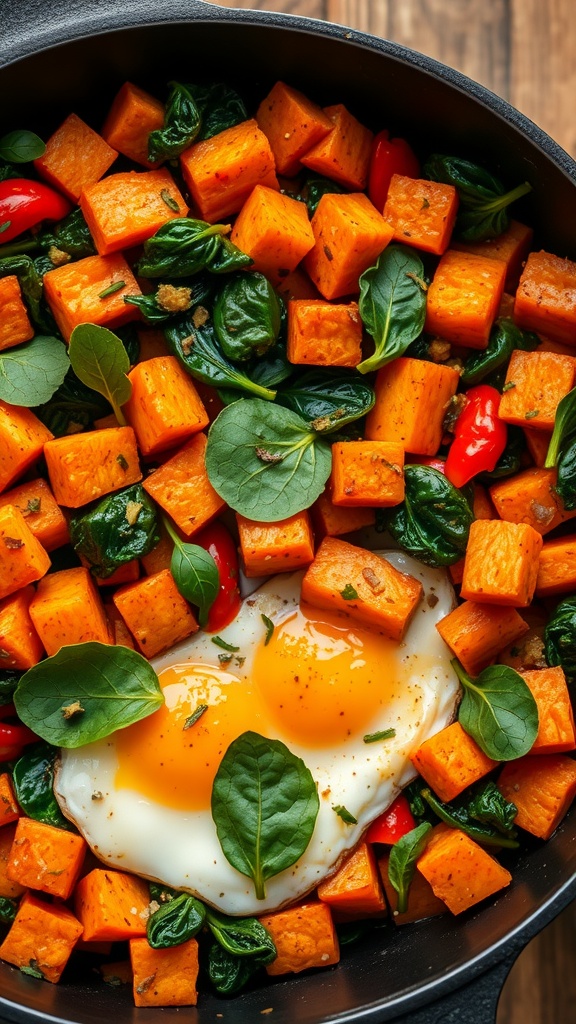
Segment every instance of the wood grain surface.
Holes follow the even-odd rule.
[[[576,158],[576,118],[573,111],[576,92],[576,6],[573,0],[227,0],[212,0],[225,7],[272,10],[331,21],[393,40],[456,68],[511,102]],[[541,933],[519,957],[502,992],[496,1024],[569,1024],[576,1019],[576,906],[571,907]]]

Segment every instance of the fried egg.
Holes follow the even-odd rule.
[[[302,897],[335,870],[347,852],[357,844],[370,822],[385,810],[416,773],[410,761],[410,752],[452,720],[459,690],[449,652],[434,626],[454,607],[454,593],[444,570],[430,569],[401,552],[381,552],[395,567],[423,581],[424,595],[400,645],[351,621],[345,614],[322,611],[300,602],[301,573],[275,576],[246,598],[237,617],[217,638],[202,631],[153,661],[166,700],[162,707],[147,718],[83,749],[63,750],[54,790],[65,814],[76,824],[100,860],[111,866],[190,892],[229,915],[252,915],[279,908]],[[320,807],[311,841],[298,862],[266,882],[266,899],[256,899],[253,882],[225,860],[210,811],[213,779],[230,742],[247,730],[284,742],[310,769],[318,789]],[[357,823],[346,822],[337,809],[343,807]],[[395,734],[373,741],[374,735],[391,729]]]

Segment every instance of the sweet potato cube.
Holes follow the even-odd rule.
[[[393,923],[398,926],[436,916],[446,912],[446,904],[435,895],[430,885],[420,872],[415,872],[408,891],[406,911],[399,913],[397,909],[398,899],[398,894],[390,882],[388,868],[390,854],[386,853],[378,859],[378,866],[387,901],[390,908]]]
[[[29,319],[28,312],[23,300],[19,281],[17,275],[9,275],[0,279],[0,351],[13,347],[31,339],[34,335],[34,329]]]
[[[205,468],[204,457],[207,441],[205,433],[199,432],[192,437],[190,441],[144,481],[143,487],[151,496],[170,516],[186,536],[191,536],[218,515],[225,508],[225,503],[216,492],[209,481]]]
[[[255,185],[263,185],[273,189],[278,189],[273,152],[266,136],[260,129],[256,120],[250,119],[227,129],[206,140],[195,143],[180,156],[182,174],[201,218],[212,223],[239,212]]]
[[[459,914],[509,885],[512,879],[511,874],[489,853],[463,832],[457,829],[438,828],[431,837],[424,851],[417,862],[417,869],[428,881],[435,895],[444,901],[453,914]]]
[[[276,946],[277,956],[266,968],[267,973],[272,976],[290,973],[296,973],[310,968],[325,967],[339,962],[339,945],[330,909],[326,903],[318,902],[307,902],[290,908],[260,917],[260,921],[269,932]]]
[[[238,527],[241,553],[244,565],[244,570],[247,577],[256,577],[283,572],[290,572],[309,565],[314,556],[314,544],[309,514],[306,509],[286,519],[274,522],[258,522],[250,520],[239,514],[236,516]]]
[[[20,817],[22,813],[18,804],[12,783],[10,773],[4,772],[0,774],[0,827],[5,826],[15,821]]]
[[[66,507],[77,508],[104,495],[128,486],[142,479],[134,430],[130,427],[112,427],[69,436],[63,436],[47,443],[44,450],[51,486],[57,501]]]
[[[26,586],[3,599],[0,603],[0,663],[3,669],[13,669],[25,671],[39,662],[44,654],[44,648],[30,617],[29,606],[35,594],[33,586]]]
[[[83,927],[83,940],[88,941],[121,941],[146,936],[146,921],[150,899],[148,884],[142,879],[130,874],[105,868],[95,868],[81,878],[75,889],[74,896],[75,912]]]
[[[341,536],[363,528],[374,525],[375,519],[375,512],[373,508],[364,507],[348,508],[334,505],[328,491],[324,491],[319,497],[310,510],[315,534],[320,540],[326,536]]]
[[[304,267],[323,298],[332,299],[359,293],[359,277],[368,267],[372,266],[392,237],[392,228],[363,193],[354,193],[346,195],[327,194],[322,196],[311,222],[316,243],[304,259]]]
[[[338,304],[319,299],[295,299],[288,302],[287,356],[291,363],[303,365],[356,367],[362,358],[362,324],[356,302]]]
[[[174,547],[174,543],[168,534],[162,522],[159,529],[160,535],[160,541],[149,553],[141,557],[140,561],[144,570],[147,575],[151,575],[163,569],[170,567],[171,559]]]
[[[374,915],[384,916],[386,912],[386,904],[383,894],[374,851],[372,845],[362,841],[346,858],[337,871],[318,886],[317,894],[319,899],[330,906],[336,919],[342,914],[348,920]]]
[[[528,423],[534,428],[551,432],[554,427],[555,416],[558,404],[572,388],[576,374],[576,358],[569,356],[564,356],[551,352],[514,350],[511,355],[506,377],[506,386],[500,401],[499,416],[507,423],[524,426]]]
[[[181,595],[169,570],[165,569],[153,575],[144,577],[136,582],[119,588],[113,595],[113,601],[134,638],[141,653],[150,658],[172,646],[198,630],[198,624],[187,601]]]
[[[196,1005],[197,999],[196,981],[198,974],[198,943],[195,937],[173,947],[155,949],[150,946],[146,938],[134,938],[129,941],[130,957],[133,974],[133,993],[135,1006],[181,1006]]]
[[[4,490],[36,462],[42,454],[45,442],[51,439],[53,435],[30,409],[7,404],[0,400],[0,492]]]
[[[87,844],[83,837],[75,833],[23,816],[19,818],[7,868],[8,877],[22,885],[37,890],[65,899],[69,898],[80,874],[87,848]]]
[[[526,523],[510,523],[499,520],[476,520],[471,525],[466,553],[461,590],[462,598],[482,603],[526,607],[531,603],[535,590],[540,552],[542,547],[542,536]]]
[[[110,175],[84,190],[80,200],[80,206],[92,235],[97,250],[100,255],[108,255],[122,249],[139,245],[153,235],[166,222],[186,215],[188,207],[170,172],[163,167],[155,170],[122,172]]]
[[[31,532],[24,518],[18,509],[9,504],[0,509],[0,600],[14,593],[28,584],[40,579],[48,570],[51,563],[48,554]]]
[[[425,740],[411,756],[413,765],[442,801],[451,801],[468,787],[489,773],[498,763],[487,756],[457,721]]]
[[[440,259],[427,293],[427,302],[425,330],[455,344],[476,349],[483,349],[487,347],[493,323],[497,315],[504,288],[506,266],[501,262],[470,253],[464,253],[448,249]]]
[[[518,326],[541,333],[554,340],[572,347],[576,345],[576,262],[542,251],[530,253],[526,261],[515,296],[514,318]]]
[[[23,483],[0,495],[0,508],[7,504],[13,505],[22,513],[32,533],[45,549],[50,552],[69,541],[69,533],[66,519],[47,482],[42,477]]]
[[[263,273],[276,285],[286,273],[293,271],[314,245],[315,239],[304,203],[267,186],[256,185],[242,206],[232,230],[231,241],[240,249],[253,258],[252,269]]]
[[[16,830],[17,819],[0,828],[0,897],[6,897],[11,899],[20,897],[26,891],[25,887],[11,880],[7,875],[7,869],[8,861],[12,845]]]
[[[556,469],[530,468],[498,481],[489,488],[491,498],[499,516],[509,522],[528,524],[541,535],[545,535],[560,524],[576,516],[576,510],[570,511],[565,510],[562,502],[555,489],[557,474]]]
[[[434,456],[439,449],[443,435],[443,423],[447,404],[456,392],[459,381],[459,372],[450,367],[423,360],[406,357],[399,357],[378,370],[375,383],[376,402],[366,419],[365,438],[371,440],[394,441],[401,443],[407,453]]]
[[[81,323],[92,323],[110,328],[118,327],[125,323],[138,318],[139,314],[137,307],[124,301],[125,295],[140,295],[141,291],[123,255],[117,253],[106,256],[92,256],[55,268],[44,275],[44,294],[64,339],[68,342],[74,328]],[[110,288],[118,287],[107,295]]]
[[[32,967],[40,973],[44,979],[53,983],[58,982],[77,941],[82,933],[82,926],[72,912],[62,904],[49,904],[26,892],[21,901],[15,919],[6,937],[0,946],[0,958],[21,969]]]
[[[544,840],[549,838],[563,819],[576,795],[576,761],[564,754],[530,755],[507,763],[500,773],[497,784],[504,797],[515,804],[518,810],[515,821],[519,827]]]
[[[437,630],[456,658],[460,661],[466,672],[473,676],[477,675],[494,660],[503,649],[528,632],[530,626],[518,613],[516,609],[504,606],[481,604],[471,601],[465,601],[460,604],[436,625]]]
[[[334,504],[346,507],[366,506],[375,507],[389,507],[401,503],[404,499],[404,450],[402,445],[395,441],[349,441],[332,444],[332,470],[330,480],[331,497]]]
[[[124,407],[125,414],[135,432],[140,450],[144,455],[153,455],[164,450],[181,444],[194,434],[208,426],[208,416],[192,379],[173,356],[165,355],[137,363],[128,375],[132,385],[132,395]]]
[[[541,754],[555,754],[567,752],[576,749],[576,737],[573,711],[565,675],[561,666],[525,671],[522,675],[530,690],[537,704],[539,717],[539,730],[535,741],[530,751],[530,755]]]
[[[572,534],[568,536],[560,537],[550,541],[544,542],[540,555],[536,588],[536,597],[547,597],[562,594],[569,594],[576,591],[576,535]]]
[[[131,82],[125,82],[113,100],[102,129],[102,135],[109,145],[125,156],[148,169],[156,165],[148,161],[148,134],[163,127],[164,119],[164,105],[157,99]]]
[[[394,230],[393,240],[441,256],[449,246],[458,208],[458,194],[454,186],[423,179],[417,179],[399,174],[393,174],[391,179],[383,214]]]
[[[84,565],[48,574],[41,580],[29,609],[31,618],[48,655],[54,655],[62,646],[94,641],[111,644],[111,638],[103,604],[94,581],[88,569]]]
[[[539,430],[523,427],[523,431],[526,442],[526,445],[535,466],[539,468],[544,467],[551,438],[551,432]]]
[[[422,596],[422,584],[414,578],[400,572],[376,554],[334,537],[325,537],[302,581],[302,599],[315,607],[343,612],[353,620],[384,634],[394,640],[401,640]]]
[[[450,244],[453,249],[495,259],[506,264],[506,274],[505,287],[507,292],[515,292],[517,287],[524,263],[528,255],[533,236],[533,228],[511,219],[505,232],[493,238],[475,242],[464,242],[453,238]],[[512,308],[505,315],[512,316]],[[511,295],[512,307],[514,301]]]
[[[108,142],[80,118],[72,112],[46,142],[46,149],[43,155],[34,161],[34,165],[40,176],[74,202],[78,201],[84,189],[100,180],[117,158],[118,153]]]
[[[305,152],[301,157],[301,164],[352,190],[363,191],[366,187],[368,179],[373,133],[363,125],[341,104],[324,107],[324,112],[334,125],[334,130]]]
[[[258,107],[256,119],[260,128],[268,139],[273,153],[278,174],[289,177],[296,175],[301,167],[300,158],[309,149],[334,130],[334,123],[324,111],[300,92],[279,80]]]

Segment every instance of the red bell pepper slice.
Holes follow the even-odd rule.
[[[207,623],[205,628],[207,632],[217,632],[231,622],[238,612],[241,602],[238,584],[239,576],[238,556],[235,543],[228,529],[221,523],[216,521],[202,529],[193,541],[203,548],[213,557],[219,572],[220,585],[218,594],[210,608]]]
[[[479,385],[466,392],[467,402],[454,425],[454,438],[449,450],[445,465],[445,475],[454,486],[460,488],[480,472],[493,471],[507,444],[507,426],[498,416],[500,393],[494,388],[488,385]]]
[[[38,740],[38,736],[31,730],[17,720],[13,722],[8,720],[16,717],[15,709],[13,704],[8,704],[0,707],[0,762],[16,759],[21,755],[25,746]]]
[[[382,213],[385,204],[392,175],[396,173],[415,178],[420,177],[420,165],[418,159],[407,141],[402,138],[390,138],[390,131],[384,130],[376,134],[373,141],[369,168],[368,187],[368,196],[375,207]]]
[[[15,178],[0,181],[0,246],[44,221],[59,221],[72,211],[72,205],[68,200],[50,187],[42,183],[22,178]]]
[[[400,794],[387,810],[371,824],[366,834],[366,840],[370,843],[380,843],[392,845],[415,828],[416,822],[411,812],[409,802],[404,795]]]

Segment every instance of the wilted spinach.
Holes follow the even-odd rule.
[[[156,507],[140,483],[106,496],[89,510],[73,515],[70,521],[70,538],[75,551],[86,559],[94,576],[103,580],[111,576],[116,569],[128,562],[146,555],[156,546],[160,538],[158,527]]]
[[[111,407],[105,398],[82,383],[70,367],[62,383],[48,402],[34,408],[34,412],[56,437],[79,431],[92,428],[95,420],[111,413]]]
[[[57,333],[52,316],[43,302],[43,291],[42,276],[38,272],[30,256],[22,254],[0,258],[0,279],[14,274],[18,279],[23,297],[33,322],[37,329],[50,335]],[[3,255],[0,248],[0,257]]]
[[[14,921],[18,908],[18,901],[9,897],[4,896],[0,896],[0,924],[9,925]]]
[[[545,468],[552,468],[557,467],[557,479],[555,488],[560,497],[565,508],[570,511],[576,508],[576,388],[573,388],[559,403],[556,411],[554,427],[545,462]]]
[[[240,251],[227,237],[231,225],[223,224],[210,224],[202,220],[186,217],[172,219],[161,226],[155,234],[144,243],[143,254],[137,265],[136,274],[146,278],[171,278],[178,279],[190,276],[206,269],[216,274],[227,273],[250,266],[253,259]]]
[[[526,181],[508,192],[500,180],[482,167],[470,161],[458,157],[439,154],[432,154],[424,165],[424,175],[431,180],[451,185],[457,189],[459,200],[459,207],[456,223],[456,232],[459,238],[466,241],[477,241],[500,236],[509,226],[508,205],[531,191],[532,186]]]
[[[376,265],[366,270],[360,277],[359,312],[365,327],[374,340],[375,348],[374,354],[362,361],[357,368],[363,374],[377,370],[393,359],[402,355],[423,330],[426,310],[426,285],[424,279],[424,267],[418,254],[409,247],[393,244],[387,246],[378,258]]]
[[[308,422],[313,429],[320,433],[331,432],[366,415],[375,403],[375,394],[373,389],[364,379],[353,372],[347,371],[313,369],[300,375],[294,384],[280,391],[277,396],[277,402],[287,408],[291,409]]]
[[[175,158],[192,144],[197,136],[200,128],[200,114],[195,101],[188,87],[178,82],[171,82],[169,95],[165,107],[164,123],[162,127],[149,133],[148,138],[148,159],[150,163],[163,160]]]
[[[166,902],[161,903],[158,909],[151,913],[147,921],[146,928],[147,938],[151,947],[157,949],[168,948],[180,945],[196,935],[203,926],[206,915],[206,910],[203,904],[192,895],[182,892]]]
[[[278,341],[281,325],[281,304],[276,292],[265,276],[258,272],[244,272],[228,278],[216,297],[213,308],[213,323],[215,334],[225,355],[234,362],[244,363],[255,356],[261,357]]]
[[[212,942],[209,947],[207,969],[210,980],[217,992],[223,995],[233,995],[243,990],[252,976],[265,964],[259,957],[241,957],[233,955],[217,942]]]
[[[466,387],[472,387],[484,380],[487,376],[507,363],[514,349],[521,349],[527,351],[533,351],[540,343],[540,339],[535,333],[521,330],[510,318],[501,318],[496,321],[491,331],[488,346],[482,351],[473,351],[466,359],[461,377],[462,384]]]
[[[481,794],[471,800],[467,796],[454,803],[443,803],[428,787],[422,788],[421,795],[434,813],[441,821],[464,832],[477,842],[484,845],[515,849],[520,845],[516,839],[517,833],[512,824],[518,809],[515,805],[504,800],[494,784],[491,783],[499,797],[488,796],[484,798]],[[487,810],[491,804],[494,821],[486,821],[473,813],[474,809]]]
[[[546,660],[550,666],[561,666],[570,681],[576,680],[576,596],[571,596],[561,601],[556,608],[545,628],[544,637]]]
[[[3,670],[0,669],[0,706],[10,702],[23,672],[21,671],[5,669]]]
[[[441,472],[430,467],[417,465],[406,465],[405,470],[405,498],[402,503],[387,510],[384,517],[387,528],[401,548],[428,565],[436,567],[451,565],[464,556],[473,513],[463,492],[455,488]]]
[[[245,104],[238,93],[225,83],[211,83],[207,84],[189,84],[188,89],[196,104],[201,116],[201,123],[197,141],[208,139],[228,128],[247,120],[248,114]]]
[[[276,949],[269,932],[257,919],[252,917],[242,918],[228,916],[210,907],[206,907],[206,923],[217,942],[231,955],[246,958],[258,957],[261,963],[270,962],[276,956]]]
[[[44,337],[37,335],[28,342],[0,351],[0,398],[9,404],[29,407],[33,407],[49,401],[63,382],[70,367],[70,363],[65,345],[60,339],[50,336]]]
[[[26,815],[31,818],[52,826],[65,829],[73,829],[71,822],[65,818],[55,797],[53,787],[56,760],[59,753],[58,748],[45,742],[28,746],[13,768],[13,782],[18,803]]]
[[[55,249],[70,256],[72,260],[78,260],[96,254],[96,249],[90,231],[80,208],[76,207],[71,213],[50,230],[45,230],[38,235],[38,243],[45,253],[49,253],[51,249]]]
[[[313,216],[323,195],[330,194],[344,194],[346,191],[342,186],[328,178],[324,177],[309,177],[305,182],[301,194],[301,198],[306,204],[310,218]]]
[[[455,658],[452,664],[465,691],[458,709],[458,720],[463,729],[473,738],[487,756],[496,761],[506,761],[518,758],[529,752],[537,736],[539,720],[536,702],[528,686],[520,674],[507,665],[492,665],[485,669],[474,679],[467,673]]]
[[[215,290],[214,279],[208,273],[204,274],[200,273],[188,281],[166,282],[161,283],[155,292],[144,295],[124,296],[124,302],[137,306],[147,323],[156,325],[182,316],[183,309],[177,307],[187,301],[184,311],[200,306],[205,308],[207,303],[211,302]]]

